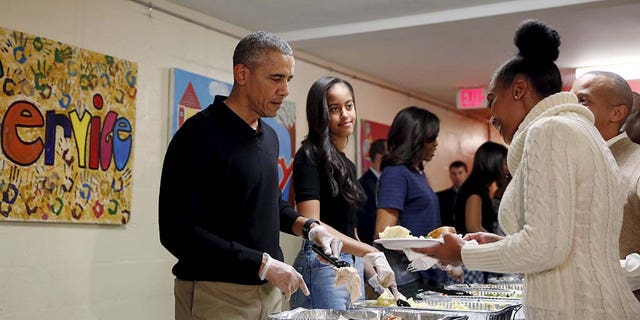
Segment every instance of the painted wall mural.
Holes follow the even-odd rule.
[[[371,165],[371,161],[369,155],[369,150],[372,143],[378,139],[387,139],[388,134],[390,127],[389,125],[363,119],[360,122],[359,148],[358,152],[359,158],[360,175],[364,174],[368,170]]]
[[[131,213],[133,157],[137,86],[137,64],[104,54],[83,49],[53,40],[0,27],[0,115],[1,127],[0,142],[2,149],[0,157],[0,221],[34,221],[115,224],[127,224]]]
[[[171,73],[171,84],[172,92],[169,100],[172,104],[170,113],[172,116],[170,120],[170,135],[171,137],[186,120],[212,103],[216,95],[228,96],[231,90],[232,85],[228,83],[177,68],[172,68]],[[279,186],[282,193],[282,198],[294,204],[294,195],[290,187],[291,176],[293,168],[293,158],[295,154],[295,103],[287,99],[274,118],[263,118],[263,120],[275,130],[278,136],[280,150],[278,162],[279,166]]]
[[[189,118],[206,107],[213,102],[215,95],[221,95],[228,96],[231,91],[231,84],[201,75],[177,68],[171,68],[171,83],[172,93],[170,99],[172,102],[171,119],[169,139],[173,136],[180,126]]]

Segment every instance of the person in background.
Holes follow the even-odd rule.
[[[497,229],[497,212],[494,211],[490,188],[495,183],[499,188],[506,183],[506,178],[503,167],[506,161],[507,152],[507,148],[500,144],[488,141],[482,144],[475,152],[472,170],[469,176],[462,185],[460,189],[458,201],[454,209],[455,219],[456,223],[454,225],[458,233],[464,234],[472,232],[490,232],[495,233]]]
[[[280,311],[283,294],[286,298],[299,289],[304,295],[309,293],[301,275],[292,267],[283,262],[283,254],[279,244],[280,231],[302,236],[321,246],[327,254],[339,254],[342,242],[316,221],[301,216],[282,198],[278,185],[278,140],[275,132],[260,117],[274,117],[289,93],[289,84],[294,72],[294,59],[292,49],[285,41],[273,34],[260,31],[249,34],[238,43],[233,54],[234,83],[229,97],[216,96],[212,105],[188,119],[172,138],[164,158],[159,195],[159,230],[161,244],[178,259],[172,270],[174,275],[175,319],[266,319],[269,314]]]
[[[494,185],[500,187],[506,184],[506,177],[504,173],[504,166],[506,162],[507,148],[502,145],[489,141],[484,143],[476,150],[470,175],[461,186],[457,203],[454,208],[455,222],[454,226],[459,234],[463,234],[475,232],[484,232],[499,233],[497,214],[493,205],[493,198],[489,190]],[[464,280],[469,283],[487,283],[488,273],[480,271],[466,271],[464,275]]]
[[[438,198],[425,177],[423,161],[431,161],[438,146],[437,137],[439,133],[439,120],[437,116],[427,110],[414,106],[403,109],[395,116],[389,131],[387,141],[388,153],[382,159],[382,173],[378,182],[378,207],[376,221],[376,238],[386,227],[398,225],[409,229],[413,236],[424,236],[430,231],[441,226]],[[403,252],[398,252],[393,250],[383,249],[395,273],[399,291],[406,296],[415,297],[418,290],[425,288],[425,282],[429,282],[429,272],[411,272],[407,270],[410,261]]]
[[[598,71],[594,71],[583,74],[573,84],[571,91],[576,94],[580,103],[591,110],[595,118],[595,125],[611,151],[620,169],[625,185],[626,204],[624,206],[624,215],[622,227],[620,234],[620,259],[625,259],[630,253],[640,253],[640,201],[640,146],[629,139],[626,132],[622,128],[629,114],[630,108],[633,102],[633,95],[630,87],[624,78],[615,73]],[[640,288],[633,288],[636,298],[640,298]]]
[[[375,228],[376,214],[376,188],[381,169],[382,157],[387,153],[386,143],[386,139],[376,139],[371,145],[369,151],[369,157],[371,161],[371,165],[367,171],[358,179],[366,195],[367,199],[363,207],[358,216],[357,232],[358,236],[361,241],[369,244],[373,244]]]
[[[556,30],[538,20],[525,20],[519,25],[514,38],[518,53],[497,69],[489,85],[487,99],[492,116],[492,123],[510,146],[507,158],[509,170],[513,176],[501,201],[499,216],[500,226],[508,233],[506,237],[484,232],[468,234],[462,239],[454,235],[444,234],[444,245],[412,249],[439,259],[443,264],[464,265],[470,270],[525,274],[523,303],[527,320],[582,319],[640,319],[640,303],[634,297],[624,279],[619,259],[619,236],[625,199],[621,177],[614,158],[594,125],[593,113],[579,103],[577,98],[572,92],[561,92],[562,82],[560,71],[554,62],[559,56],[560,38]],[[464,242],[475,239],[477,244]]]
[[[449,177],[452,183],[451,187],[436,193],[438,197],[439,201],[440,212],[442,225],[447,226],[455,226],[455,219],[454,210],[460,188],[467,178],[468,174],[467,164],[462,161],[456,160],[449,165]]]
[[[492,195],[492,201],[493,209],[496,214],[499,212],[500,203],[506,189],[510,182],[512,177],[508,169],[507,159],[505,156],[503,163],[503,167],[502,169],[504,180],[501,184],[495,183],[491,191]],[[498,222],[496,225],[495,233],[499,235],[504,236],[505,234]]]
[[[630,112],[629,116],[628,116],[624,126],[624,130],[632,141],[640,145],[640,94],[636,92],[633,92],[633,105]]]
[[[349,138],[353,133],[356,122],[356,108],[353,88],[349,82],[333,76],[319,78],[308,91],[306,112],[309,131],[295,157],[293,168],[293,186],[295,191],[296,207],[301,214],[308,218],[322,221],[322,225],[330,229],[333,234],[340,238],[344,246],[340,259],[349,263],[357,269],[361,280],[361,296],[364,296],[364,281],[363,264],[368,265],[367,269],[375,273],[366,275],[366,279],[375,278],[380,285],[386,288],[394,284],[394,274],[382,252],[370,245],[358,240],[356,234],[357,213],[366,197],[358,182],[354,163],[344,154]],[[334,284],[336,276],[333,266],[319,261],[310,241],[304,241],[293,265],[302,275],[312,295],[306,296],[301,292],[294,293],[290,302],[292,308],[303,307],[309,309],[329,309],[344,310],[350,306],[352,298],[348,290],[344,286],[336,287]]]

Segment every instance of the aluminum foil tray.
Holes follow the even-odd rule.
[[[464,290],[468,288],[472,288],[495,289],[512,290],[523,291],[525,286],[521,283],[506,283],[504,284],[468,284],[470,285],[464,284],[454,284],[446,286],[447,289]]]
[[[306,320],[395,320],[399,319],[404,320],[468,320],[468,317],[463,315],[447,314],[440,312],[435,313],[424,310],[414,310],[402,308],[368,309],[363,308],[346,310],[318,309],[310,309],[299,308],[282,312],[270,315],[268,319],[278,320],[283,319]]]
[[[519,284],[523,283],[524,278],[522,274],[504,274],[504,275],[497,277],[490,277],[488,278],[488,282],[494,284]]]
[[[489,298],[506,299],[514,299],[518,300],[522,299],[522,290],[501,288],[500,287],[505,287],[508,285],[495,285],[473,284],[471,286],[455,284],[444,287],[447,289],[463,291],[469,293],[475,297]],[[419,294],[417,297],[420,298],[425,298]]]
[[[455,314],[467,316],[469,320],[510,320],[515,313],[521,308],[521,304],[513,300],[508,300],[473,298],[469,298],[442,296],[432,296],[423,300],[415,300],[415,306],[403,308],[401,309],[424,310],[432,313],[447,314]],[[368,300],[366,301],[353,304],[355,308],[362,308],[366,310],[375,309],[399,308],[394,306],[386,307],[375,306],[375,300]]]

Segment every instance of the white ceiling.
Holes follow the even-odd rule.
[[[538,18],[555,27],[561,35],[560,57],[557,62],[563,74],[565,85],[571,85],[574,68],[606,64],[640,62],[640,0],[525,0],[509,1],[487,0],[170,0],[168,1],[249,30],[265,30],[274,32],[288,40],[296,52],[319,58],[326,66],[341,71],[336,65],[347,67],[346,72],[360,73],[416,95],[429,97],[433,102],[455,109],[457,89],[468,87],[486,87],[493,70],[514,54],[513,36],[516,26],[526,18]],[[465,111],[468,116],[488,118],[487,110]]]

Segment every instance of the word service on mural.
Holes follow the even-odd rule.
[[[137,64],[48,39],[0,27],[0,142],[2,149],[0,156],[0,220],[124,224],[129,221],[132,191],[133,147],[136,111],[135,106],[137,74]]]

